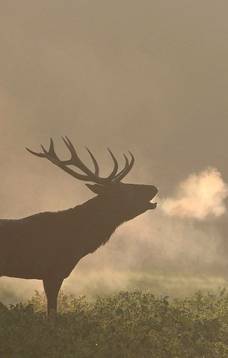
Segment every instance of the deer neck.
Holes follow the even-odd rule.
[[[79,206],[76,206],[73,210],[75,213],[80,211],[81,216],[86,226],[87,230],[94,230],[93,234],[95,235],[97,231],[100,236],[103,230],[104,234],[110,232],[111,235],[118,226],[122,224],[125,220],[119,209],[116,205],[105,198],[102,198],[98,196],[91,199]]]

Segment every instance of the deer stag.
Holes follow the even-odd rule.
[[[119,170],[117,160],[113,153],[108,149],[114,164],[111,174],[106,177],[99,176],[99,167],[97,161],[91,151],[87,148],[94,166],[94,171],[90,170],[79,157],[74,146],[68,138],[64,136],[63,140],[71,155],[70,160],[60,160],[55,151],[53,142],[51,138],[49,151],[42,146],[42,152],[38,153],[26,148],[29,152],[38,157],[45,158],[75,178],[92,184],[86,184],[91,191],[97,195],[81,205],[65,210],[57,212],[42,212],[25,218],[13,220],[0,220],[0,276],[5,276],[29,279],[42,279],[47,300],[48,314],[57,312],[57,297],[63,280],[68,277],[81,258],[93,252],[99,247],[107,242],[117,227],[124,222],[134,218],[148,210],[156,208],[156,203],[151,202],[158,192],[157,188],[152,185],[128,184],[120,182],[132,169],[134,162],[134,156],[129,152],[130,160],[124,153],[125,163],[124,169]],[[72,169],[72,166],[79,169],[80,173]]]

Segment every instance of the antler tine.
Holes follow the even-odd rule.
[[[42,145],[41,144],[42,151],[43,149],[44,157],[48,159],[55,164],[58,162],[61,162],[56,153],[55,152],[53,139],[51,137],[50,139],[50,143],[49,148],[47,151],[46,148]]]
[[[54,153],[55,155],[54,150],[54,146],[52,138],[50,140],[50,147],[48,152],[45,147],[42,145],[41,144],[41,148],[43,152],[39,153],[34,151],[26,147],[25,149],[32,154],[42,158],[45,158],[50,155],[48,154],[52,154]]]
[[[118,163],[116,158],[112,152],[108,147],[107,149],[110,154],[112,158],[114,163],[114,167],[111,173],[108,177],[108,179],[112,180],[112,178],[113,180],[118,170]]]
[[[75,148],[70,140],[66,135],[65,138],[63,137],[64,142],[69,150],[71,154],[71,160],[66,163],[74,165],[80,169],[89,176],[91,180],[95,180],[93,179],[97,178],[91,170],[82,162],[77,153]]]
[[[44,158],[47,156],[43,153],[40,153],[33,151],[30,149],[26,147],[25,148],[26,150],[32,154],[39,157]]]
[[[135,161],[135,158],[131,151],[128,151],[128,153],[129,153],[131,157],[131,162],[133,162],[129,164],[133,166]]]
[[[71,159],[67,160],[64,162],[65,164],[74,165],[79,168],[79,169],[84,170],[84,166],[77,153],[75,148],[67,136],[63,137],[62,138],[65,144],[70,152],[71,156]]]
[[[41,147],[43,151],[44,155],[48,156],[47,155],[49,154],[45,147],[42,145],[41,146]]]
[[[124,154],[125,161],[125,165],[123,169],[117,174],[113,180],[113,182],[119,182],[129,173],[133,166],[135,161],[135,159],[132,153],[129,150],[130,157],[131,155],[131,160],[129,164],[129,161],[126,155]]]
[[[66,146],[70,152],[71,156],[71,159],[72,161],[73,157],[78,157],[75,149],[67,137],[62,136],[62,140],[63,140]],[[70,163],[70,160],[69,161]]]
[[[64,142],[69,150],[72,156],[73,157],[77,157],[78,159],[78,156],[75,148],[68,137],[66,136],[64,137],[63,135],[62,138]]]
[[[99,174],[99,167],[98,163],[96,159],[92,153],[89,149],[89,148],[86,147],[86,149],[88,152],[93,162],[95,171],[94,174],[94,175],[98,176]]]
[[[54,143],[52,138],[50,138],[49,155],[50,154],[54,156],[56,156],[56,154],[54,148]]]
[[[129,161],[126,155],[124,153],[123,156],[125,160],[125,164],[123,169],[115,176],[114,181],[114,182],[118,181],[116,182],[120,181],[119,178],[125,171],[129,166]]]

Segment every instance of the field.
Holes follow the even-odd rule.
[[[9,306],[9,308],[0,303],[0,358],[94,358],[169,358],[228,357],[228,294],[225,290],[221,290],[216,293],[203,294],[198,292],[190,297],[175,299],[155,296],[149,292],[136,291],[132,292],[121,292],[114,295],[98,297],[92,301],[82,297],[77,298],[73,296],[60,294],[60,313],[57,317],[48,320],[45,315],[44,297],[37,292],[33,298],[27,302]]]

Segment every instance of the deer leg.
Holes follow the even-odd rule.
[[[44,289],[46,295],[47,301],[47,312],[49,318],[52,314],[55,315],[56,315],[57,311],[57,299],[59,291],[63,281],[63,279],[57,278],[45,278],[47,279],[43,279],[43,283]]]

